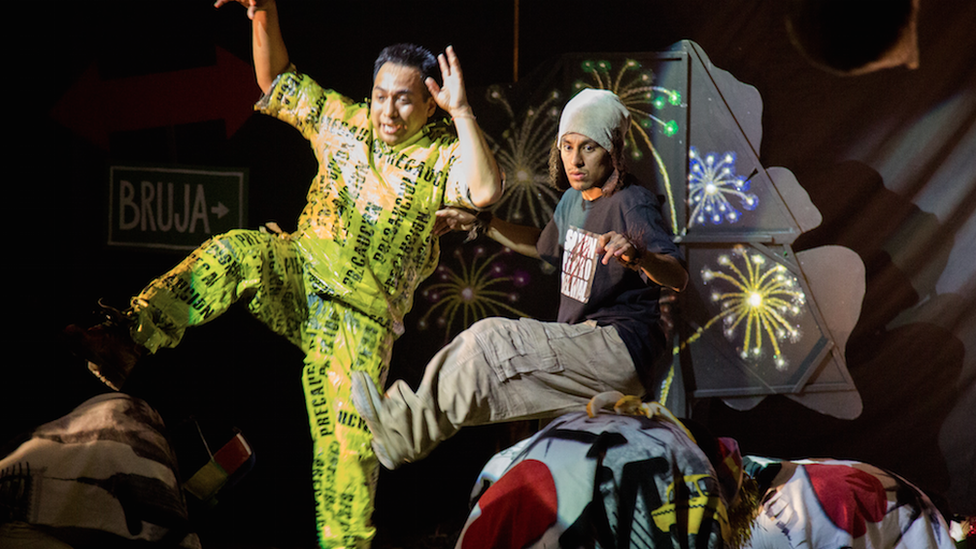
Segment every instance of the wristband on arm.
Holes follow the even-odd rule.
[[[479,236],[486,233],[493,218],[493,213],[489,210],[483,210],[476,213],[472,228],[469,231],[464,243],[470,242]]]

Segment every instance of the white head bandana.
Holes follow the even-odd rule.
[[[561,115],[557,139],[558,144],[567,133],[579,133],[596,142],[610,153],[613,149],[612,141],[614,134],[624,135],[629,123],[629,113],[616,94],[606,90],[585,89],[581,91],[566,104]]]

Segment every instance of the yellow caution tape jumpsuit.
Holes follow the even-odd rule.
[[[402,318],[410,310],[416,286],[433,271],[438,259],[437,240],[430,237],[436,210],[445,205],[473,207],[464,182],[449,182],[449,172],[459,156],[457,139],[444,122],[430,123],[410,139],[392,148],[373,136],[368,107],[325,89],[291,66],[255,108],[292,125],[309,140],[320,165],[295,234],[279,235],[239,229],[208,240],[170,272],[154,281],[132,301],[134,339],[152,351],[178,344],[186,327],[202,324],[223,313],[236,299],[245,298],[252,314],[305,351],[303,382],[313,444],[313,486],[320,546],[325,547],[367,546],[375,531],[370,521],[377,463],[370,447],[370,435],[349,399],[350,370],[366,370],[381,387],[385,380],[393,341],[402,330]]]

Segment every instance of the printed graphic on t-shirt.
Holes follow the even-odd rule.
[[[596,252],[598,235],[570,226],[565,235],[561,281],[561,293],[584,304],[588,301],[590,294],[597,261]]]

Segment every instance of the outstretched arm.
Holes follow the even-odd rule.
[[[289,57],[281,35],[278,19],[276,4],[273,0],[216,0],[215,7],[219,8],[225,4],[237,2],[248,8],[247,14],[252,21],[252,46],[256,79],[259,86],[265,94],[269,92],[276,77],[289,67]]]
[[[540,258],[536,245],[541,234],[541,229],[531,226],[518,225],[493,217],[484,229],[484,234],[505,246],[523,255],[535,258]],[[434,229],[434,235],[439,236],[452,230],[469,231],[473,229],[478,221],[474,214],[465,210],[449,207],[436,212],[437,218]]]
[[[605,265],[614,259],[629,268],[642,270],[648,278],[660,285],[681,291],[686,287],[688,280],[688,273],[678,260],[669,255],[645,251],[641,252],[635,247],[627,237],[612,231],[598,237],[597,253],[605,253],[601,263]]]
[[[450,175],[454,179],[466,182],[474,205],[480,208],[487,207],[500,199],[503,189],[499,168],[468,103],[459,61],[452,47],[448,46],[444,54],[438,56],[443,83],[443,87],[439,86],[431,77],[427,79],[426,84],[436,103],[450,115],[456,127],[460,146],[460,173]]]

